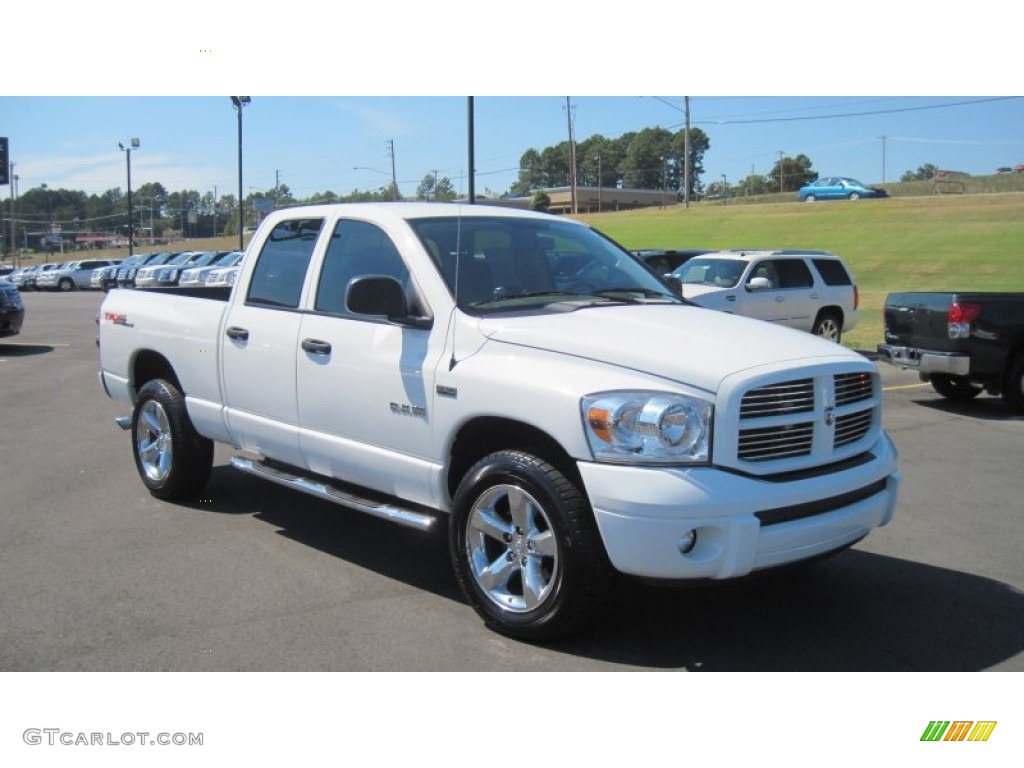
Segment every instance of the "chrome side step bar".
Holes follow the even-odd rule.
[[[121,429],[126,431],[131,429],[132,421],[132,416],[120,416],[115,418],[115,422]]]
[[[392,522],[426,532],[431,529],[437,518],[429,514],[365,498],[337,489],[322,481],[292,474],[240,456],[230,458],[230,466],[242,471],[270,481],[349,508]]]

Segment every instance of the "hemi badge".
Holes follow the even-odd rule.
[[[440,385],[436,385],[436,390],[437,396],[455,399],[457,398],[457,388]]]

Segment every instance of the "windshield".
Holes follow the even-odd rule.
[[[428,251],[462,310],[475,314],[537,309],[558,304],[570,310],[585,305],[613,303],[680,302],[670,289],[626,251],[594,230],[566,220],[478,216],[462,217],[453,216],[410,220],[409,224]]]
[[[687,262],[672,274],[685,284],[707,285],[724,288],[731,288],[737,285],[747,265],[743,260],[697,257]]]

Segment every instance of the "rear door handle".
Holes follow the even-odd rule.
[[[240,341],[247,341],[249,337],[249,330],[242,328],[233,326],[226,329],[226,334],[229,338]]]
[[[306,338],[301,343],[302,349],[313,354],[322,355],[327,355],[331,353],[332,348],[330,343],[321,340]]]

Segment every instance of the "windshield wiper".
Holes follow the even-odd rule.
[[[590,295],[600,297],[626,301],[632,303],[646,303],[646,299],[665,299],[675,301],[680,301],[679,297],[671,293],[663,292],[637,287],[617,287],[597,290],[590,292]],[[622,294],[634,294],[632,295],[622,296]],[[635,295],[636,294],[641,294],[642,298]]]

